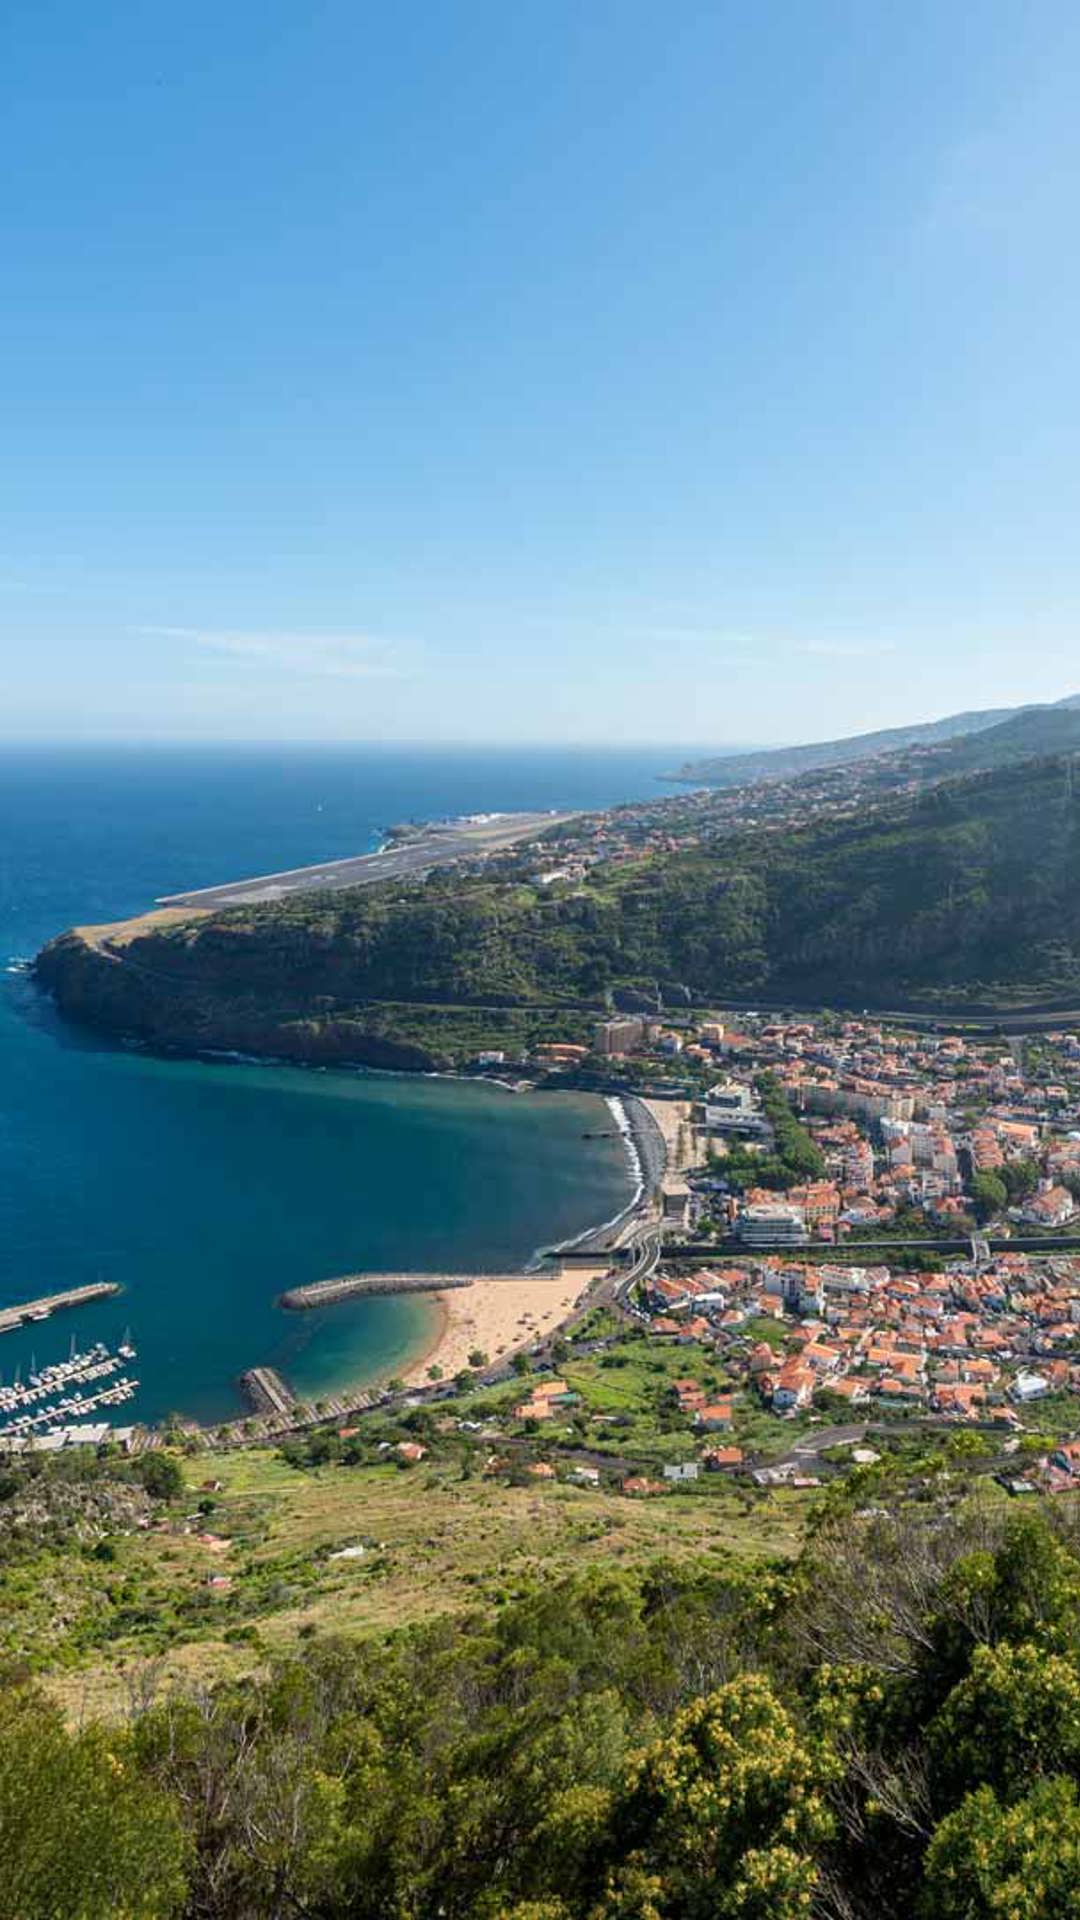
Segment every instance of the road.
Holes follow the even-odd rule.
[[[778,1460],[770,1461],[771,1466],[796,1465],[814,1461],[824,1452],[834,1447],[858,1445],[865,1440],[868,1430],[868,1421],[841,1426],[833,1426],[802,1434],[789,1451]]]
[[[576,817],[572,813],[509,813],[432,827],[384,851],[274,873],[174,895],[158,897],[157,906],[187,906],[208,910],[226,906],[274,902],[296,892],[341,890],[389,880],[420,877],[435,868],[464,859],[482,857],[528,841]]]
[[[619,1306],[624,1306],[634,1285],[651,1277],[659,1263],[661,1251],[661,1229],[657,1224],[650,1222],[643,1225],[632,1237],[628,1244],[632,1251],[632,1257],[624,1272],[620,1275],[614,1290],[614,1300]]]
[[[819,1018],[825,1005],[848,1018],[866,1018],[878,1024],[945,1033],[952,1031],[1022,1036],[1047,1029],[1080,1025],[1080,1008],[1067,1003],[1057,1005],[1041,1004],[999,1009],[976,1002],[971,1007],[927,1009],[915,1006],[892,1008],[838,1002],[803,1004],[787,999],[768,999],[738,1000],[724,995],[721,1002],[728,1012],[795,1018]],[[701,1004],[710,1004],[707,992],[700,995]]]
[[[956,1237],[921,1237],[867,1240],[847,1239],[835,1243],[812,1241],[799,1245],[782,1243],[755,1245],[752,1251],[732,1236],[721,1240],[670,1244],[667,1250],[670,1258],[677,1260],[745,1259],[750,1254],[784,1254],[793,1261],[821,1257],[827,1262],[841,1255],[856,1255],[870,1263],[878,1256],[900,1253],[927,1254],[972,1255],[972,1239]],[[1051,1237],[1047,1235],[977,1236],[991,1256],[1001,1253],[1022,1252],[1048,1257],[1071,1256],[1080,1252],[1080,1234],[1074,1232]]]

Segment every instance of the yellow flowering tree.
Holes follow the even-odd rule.
[[[1080,1674],[1073,1660],[1030,1645],[976,1648],[968,1674],[956,1685],[927,1729],[935,1796],[956,1799],[980,1785],[990,1785],[1006,1799],[1026,1789],[1036,1775],[1080,1771]]]
[[[763,1676],[749,1673],[695,1702],[677,1716],[669,1734],[640,1755],[616,1804],[612,1826],[614,1864],[604,1894],[594,1911],[595,1920],[728,1920],[796,1920],[809,1912],[817,1876],[814,1853],[833,1828],[824,1795],[833,1767],[826,1746],[808,1743]]]
[[[1003,1806],[989,1786],[974,1791],[935,1831],[926,1859],[922,1911],[927,1920],[1064,1920],[1080,1911],[1080,1802],[1074,1782],[1063,1777],[1038,1781],[1028,1794],[1010,1806]]]

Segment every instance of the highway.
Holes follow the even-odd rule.
[[[208,911],[227,906],[274,902],[298,892],[335,891],[391,880],[422,877],[427,872],[463,859],[482,858],[535,838],[576,817],[571,813],[535,812],[498,814],[432,826],[379,852],[293,869],[158,898],[155,904],[162,907],[190,907]]]

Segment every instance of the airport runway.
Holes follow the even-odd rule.
[[[157,899],[158,907],[193,907],[206,910],[227,906],[275,902],[293,893],[321,890],[334,891],[408,877],[419,877],[432,869],[465,858],[477,858],[531,840],[576,816],[568,813],[506,813],[434,826],[384,851],[232,882]]]

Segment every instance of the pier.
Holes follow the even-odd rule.
[[[117,1283],[99,1282],[40,1297],[21,1304],[0,1309],[0,1332],[14,1330],[27,1324],[47,1319],[55,1312],[79,1307],[118,1294],[121,1289]]]
[[[274,1369],[266,1367],[256,1367],[247,1371],[241,1376],[240,1385],[245,1397],[255,1412],[287,1418],[292,1415],[297,1404],[294,1396],[280,1375]]]
[[[290,1310],[309,1310],[336,1303],[349,1298],[445,1291],[470,1287],[477,1281],[521,1281],[531,1276],[518,1271],[511,1273],[370,1273],[347,1275],[290,1288],[279,1297],[278,1305]]]

